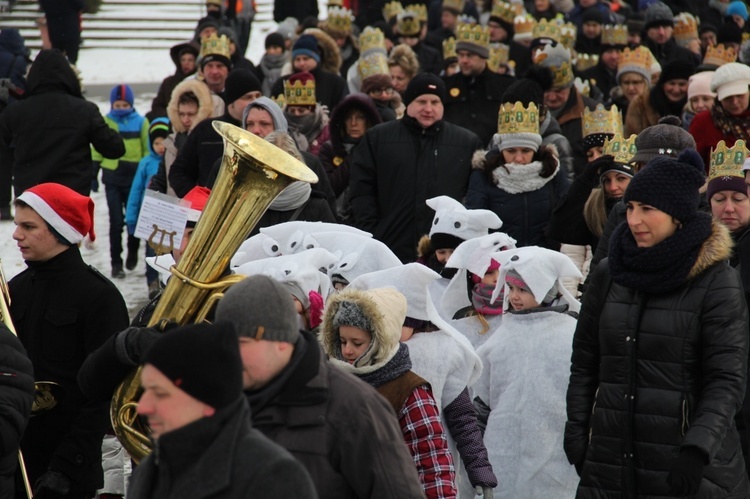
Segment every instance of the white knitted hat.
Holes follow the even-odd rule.
[[[724,64],[718,68],[712,78],[710,87],[711,91],[716,92],[718,99],[723,100],[724,98],[736,95],[741,95],[748,92],[750,88],[750,67],[744,64],[735,62]]]

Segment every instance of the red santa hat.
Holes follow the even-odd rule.
[[[32,208],[67,241],[73,244],[79,244],[86,235],[90,236],[91,241],[95,241],[94,222],[94,202],[90,197],[84,196],[65,186],[55,183],[43,183],[28,189],[17,198]]]
[[[197,186],[192,189],[184,196],[183,200],[190,202],[190,209],[188,217],[188,223],[197,223],[206,205],[212,190],[202,186]]]

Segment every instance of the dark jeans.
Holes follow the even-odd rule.
[[[125,226],[124,220],[125,210],[130,190],[130,186],[105,184],[105,190],[108,208],[109,210],[110,226],[109,234],[111,263],[113,268],[123,268],[122,249],[122,236]],[[137,252],[139,248],[140,240],[133,236],[127,235],[127,250]]]

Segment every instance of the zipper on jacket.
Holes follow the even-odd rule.
[[[690,410],[690,406],[687,395],[683,393],[682,397],[681,410],[681,433],[683,437],[690,426],[689,419]]]
[[[598,386],[597,389],[595,393],[594,400],[592,407],[590,420],[589,424],[589,428],[588,443],[590,444],[592,439],[593,433],[593,419],[595,412],[599,390]]]

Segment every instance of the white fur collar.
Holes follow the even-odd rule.
[[[553,179],[559,170],[559,160],[554,173],[548,177],[544,178],[539,176],[543,166],[541,161],[537,161],[524,165],[512,163],[507,163],[503,166],[499,166],[492,171],[492,177],[496,185],[507,192],[513,194],[536,191],[541,188]]]

